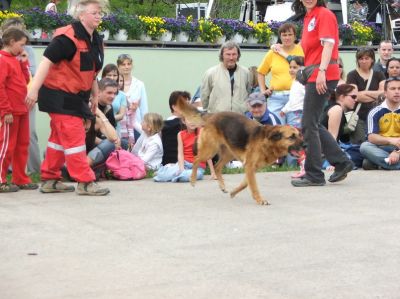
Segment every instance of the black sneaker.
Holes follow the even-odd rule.
[[[335,170],[328,180],[328,181],[332,183],[337,182],[344,180],[347,176],[348,173],[353,170],[354,166],[354,164],[353,162],[349,160],[350,161],[345,162],[344,165],[339,165],[335,166]]]
[[[369,160],[367,159],[363,159],[362,166],[363,169],[366,170],[378,170],[379,168],[379,166],[373,163]]]
[[[291,184],[295,187],[302,187],[319,186],[324,186],[326,184],[323,180],[323,182],[313,182],[308,179],[303,177],[302,179],[294,180],[291,181]]]

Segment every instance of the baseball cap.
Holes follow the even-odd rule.
[[[256,104],[262,104],[266,103],[266,99],[264,94],[259,92],[255,92],[251,94],[250,94],[248,98],[247,99],[247,104],[248,102],[250,106],[252,106]]]

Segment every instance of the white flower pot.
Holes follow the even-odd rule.
[[[172,40],[172,32],[168,31],[167,31],[160,36],[160,41],[167,42]]]
[[[252,44],[256,44],[258,43],[258,39],[256,38],[252,35],[248,37],[246,41],[248,43]]]
[[[103,40],[108,40],[110,35],[110,34],[109,30],[105,30],[98,33],[102,36],[103,36]]]
[[[146,34],[141,34],[140,36],[140,40],[143,41],[150,41],[152,40],[151,36],[150,36]]]
[[[189,38],[189,34],[185,32],[181,32],[177,34],[176,37],[176,41],[179,42],[188,42]]]
[[[240,44],[241,42],[242,44],[244,39],[243,35],[242,35],[238,33],[237,33],[232,37],[232,41],[233,41]]]
[[[32,38],[35,39],[40,39],[42,35],[42,29],[40,28],[34,28],[30,33]]]
[[[224,35],[222,36],[218,38],[217,37],[216,43],[219,44],[223,44],[226,40],[226,36]]]
[[[119,29],[117,33],[113,35],[113,38],[118,41],[126,41],[128,38],[128,34],[126,29]]]
[[[278,36],[274,34],[273,34],[270,39],[270,45],[276,44],[278,40]]]

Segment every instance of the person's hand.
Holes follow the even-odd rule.
[[[27,96],[26,97],[25,102],[29,110],[31,110],[34,106],[37,101],[38,97],[38,91],[31,88],[28,92]]]
[[[272,93],[272,89],[267,88],[266,90],[262,92],[266,97],[269,97]]]
[[[130,110],[132,111],[136,111],[139,105],[139,104],[140,103],[135,101],[131,103],[129,107]]]
[[[282,51],[282,45],[280,44],[274,44],[270,47],[273,52],[278,53],[281,51]]]
[[[282,117],[286,116],[284,115],[286,114],[282,111],[280,111],[279,115]]]
[[[327,90],[326,79],[326,77],[325,72],[322,72],[318,70],[318,73],[316,81],[316,87],[317,93],[321,95],[321,94],[325,94]]]
[[[12,124],[13,122],[13,116],[10,112],[10,114],[5,114],[4,117],[4,123],[7,124]]]
[[[120,150],[121,148],[121,141],[118,137],[118,139],[114,141],[115,148],[116,150]]]
[[[396,152],[398,151],[393,151],[393,152],[389,154],[388,158],[388,162],[386,162],[390,165],[397,164],[399,162],[400,158],[400,153]]]

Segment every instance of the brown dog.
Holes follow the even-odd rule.
[[[220,189],[224,192],[227,192],[222,175],[222,169],[226,163],[232,160],[239,160],[244,164],[245,177],[241,184],[229,194],[233,197],[249,185],[253,197],[259,205],[268,204],[268,202],[261,197],[256,181],[255,174],[257,170],[266,165],[273,164],[278,158],[287,155],[289,151],[293,154],[302,149],[303,142],[297,129],[289,126],[264,126],[253,120],[249,119],[245,116],[238,113],[230,112],[223,112],[201,115],[194,107],[187,103],[185,99],[182,98],[177,101],[177,110],[183,117],[191,122],[203,126],[197,141],[197,151],[192,171],[191,184],[195,185],[197,169],[200,162],[208,160],[218,154],[219,160],[215,166],[215,170]]]

